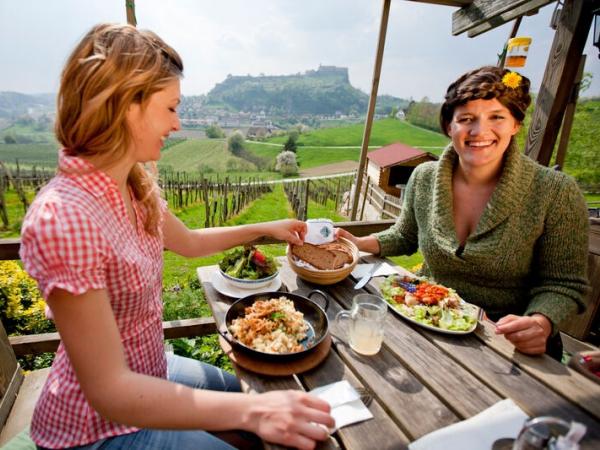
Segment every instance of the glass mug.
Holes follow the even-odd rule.
[[[335,318],[336,324],[341,325],[343,320],[349,319],[348,339],[350,347],[357,353],[364,355],[373,355],[379,352],[382,344],[384,333],[384,326],[387,309],[387,304],[380,296],[369,294],[358,294],[353,299],[351,311],[340,311]]]
[[[513,445],[512,450],[540,450],[550,448],[555,448],[552,444],[558,436],[565,436],[569,431],[571,425],[565,421],[554,417],[544,416],[527,420],[524,425]]]

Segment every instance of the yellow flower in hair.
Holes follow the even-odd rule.
[[[504,75],[502,79],[502,83],[506,86],[510,88],[515,89],[519,87],[522,79],[522,76],[515,72],[509,72]]]

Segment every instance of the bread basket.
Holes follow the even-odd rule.
[[[337,242],[349,248],[352,254],[353,258],[352,262],[339,269],[328,270],[310,269],[297,265],[295,261],[295,257],[292,255],[290,246],[288,245],[286,254],[290,267],[300,278],[318,285],[329,285],[337,283],[347,277],[355,267],[359,258],[359,251],[355,244],[344,238],[340,237]]]

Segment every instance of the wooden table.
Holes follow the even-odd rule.
[[[311,389],[341,380],[348,380],[353,386],[364,388],[375,398],[368,406],[375,419],[342,428],[327,442],[320,445],[319,449],[401,449],[425,434],[473,416],[504,398],[510,398],[530,416],[555,416],[584,423],[588,428],[581,449],[600,449],[600,385],[545,356],[532,357],[517,353],[505,339],[494,334],[494,326],[488,322],[480,323],[473,334],[458,336],[432,332],[411,324],[392,313],[388,314],[382,350],[377,355],[366,357],[355,354],[339,336],[344,336],[333,320],[338,311],[350,308],[352,298],[359,292],[377,293],[381,279],[374,279],[361,290],[354,290],[355,280],[350,277],[332,286],[320,287],[299,279],[282,257],[281,275],[284,287],[289,291],[304,294],[315,288],[325,290],[332,300],[328,312],[333,343],[330,353],[320,365],[308,372],[293,376],[271,377],[256,374],[234,365],[245,392],[263,392],[276,389]],[[218,293],[209,281],[217,266],[198,268],[198,275],[218,326],[222,326],[225,312],[234,300]],[[364,255],[363,262],[373,262],[376,258]],[[266,448],[281,448],[266,443]]]

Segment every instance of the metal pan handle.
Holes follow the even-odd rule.
[[[325,302],[325,306],[323,308],[324,311],[327,311],[329,304],[330,301],[328,295],[322,291],[317,289],[310,291],[307,295],[308,298],[312,300],[311,296],[315,294],[319,294],[320,295],[324,298]]]
[[[217,327],[217,333],[226,340],[229,344],[233,345],[237,344],[236,343],[231,336],[230,336],[228,331],[223,331]]]

